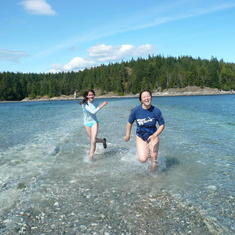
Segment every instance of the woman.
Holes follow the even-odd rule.
[[[155,171],[157,166],[156,162],[158,153],[159,143],[159,136],[165,127],[164,119],[163,119],[161,111],[158,108],[151,105],[152,96],[151,91],[145,90],[140,93],[139,98],[141,104],[133,109],[130,114],[126,128],[126,135],[124,138],[125,141],[129,141],[133,122],[136,120],[137,125],[136,134],[136,140],[137,152],[139,161],[143,163],[147,161],[150,156],[151,164],[150,170],[153,172]],[[157,128],[155,123],[159,123],[159,127]]]
[[[96,147],[96,143],[103,143],[104,148],[107,148],[106,139],[101,139],[97,138],[98,132],[98,126],[99,128],[98,120],[96,116],[96,113],[102,108],[109,103],[105,102],[103,102],[100,106],[99,103],[94,100],[95,96],[95,94],[94,90],[88,90],[84,92],[83,99],[80,103],[82,105],[84,117],[84,124],[87,134],[90,139],[90,144],[91,142],[90,149],[90,158],[91,160],[94,156],[95,151]]]

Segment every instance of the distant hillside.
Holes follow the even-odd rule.
[[[12,101],[15,100],[22,100],[27,97],[34,99],[37,97],[43,97],[47,96],[48,98],[64,96],[72,96],[76,90],[77,96],[82,95],[83,91],[91,88],[99,90],[99,95],[111,93],[119,95],[133,95],[138,93],[144,89],[148,89],[154,92],[162,92],[166,90],[190,87],[196,87],[203,88],[207,87],[225,91],[231,91],[235,90],[235,63],[226,63],[222,60],[219,61],[213,57],[209,60],[198,58],[197,59],[187,56],[177,57],[166,57],[160,56],[150,56],[146,59],[141,58],[119,63],[112,63],[91,68],[76,72],[63,72],[55,74],[49,73],[27,73],[29,74],[6,72],[0,73],[0,100]]]

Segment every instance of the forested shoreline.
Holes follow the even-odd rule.
[[[74,94],[74,90],[79,97],[85,89],[91,88],[100,90],[101,94],[105,94],[111,92],[118,95],[125,95],[136,94],[145,89],[160,92],[166,89],[175,88],[184,88],[190,86],[217,88],[224,91],[235,91],[235,63],[227,63],[222,60],[218,61],[217,58],[212,57],[210,60],[198,58],[193,58],[189,56],[173,57],[164,57],[159,55],[157,56],[150,56],[146,59],[143,58],[133,59],[129,61],[117,63],[111,63],[107,65],[102,65],[76,72],[45,73],[22,73],[4,72],[0,73],[0,101],[18,101],[28,97],[32,99],[43,96],[54,97],[63,95],[68,96]]]

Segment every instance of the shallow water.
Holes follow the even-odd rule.
[[[0,175],[0,233],[5,234],[163,234],[234,234],[235,230],[234,221],[235,203],[234,182],[235,95],[220,95],[214,96],[167,97],[157,97],[153,98],[153,104],[160,108],[166,121],[166,128],[162,134],[158,160],[159,168],[155,174],[149,173],[148,164],[141,164],[137,161],[135,143],[135,126],[133,126],[131,140],[126,143],[122,139],[125,134],[125,126],[131,108],[139,104],[138,98],[118,99],[108,99],[109,104],[97,114],[101,122],[99,136],[107,139],[108,148],[104,150],[102,144],[98,144],[93,162],[86,161],[89,151],[89,142],[82,124],[83,117],[81,108],[77,101],[28,102],[20,103],[0,103],[0,116],[0,164],[1,168]]]

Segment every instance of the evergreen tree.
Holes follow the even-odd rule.
[[[78,95],[82,95],[84,90],[93,88],[101,91],[101,94],[112,91],[120,95],[125,94],[135,94],[144,89],[148,89],[153,91],[157,89],[162,90],[175,87],[181,88],[189,86],[211,87],[226,90],[235,90],[235,63],[226,63],[222,60],[218,61],[214,56],[209,60],[199,58],[195,59],[189,56],[182,56],[178,58],[159,56],[149,56],[148,59],[139,58],[136,60],[132,59],[124,62],[106,65],[102,65],[81,71],[75,72],[61,72],[56,74],[48,73],[43,73],[39,74],[33,73],[20,73],[4,72],[0,73],[0,100],[21,100],[26,97],[34,98],[38,96],[48,96],[50,97],[64,95],[71,95],[76,91]]]

